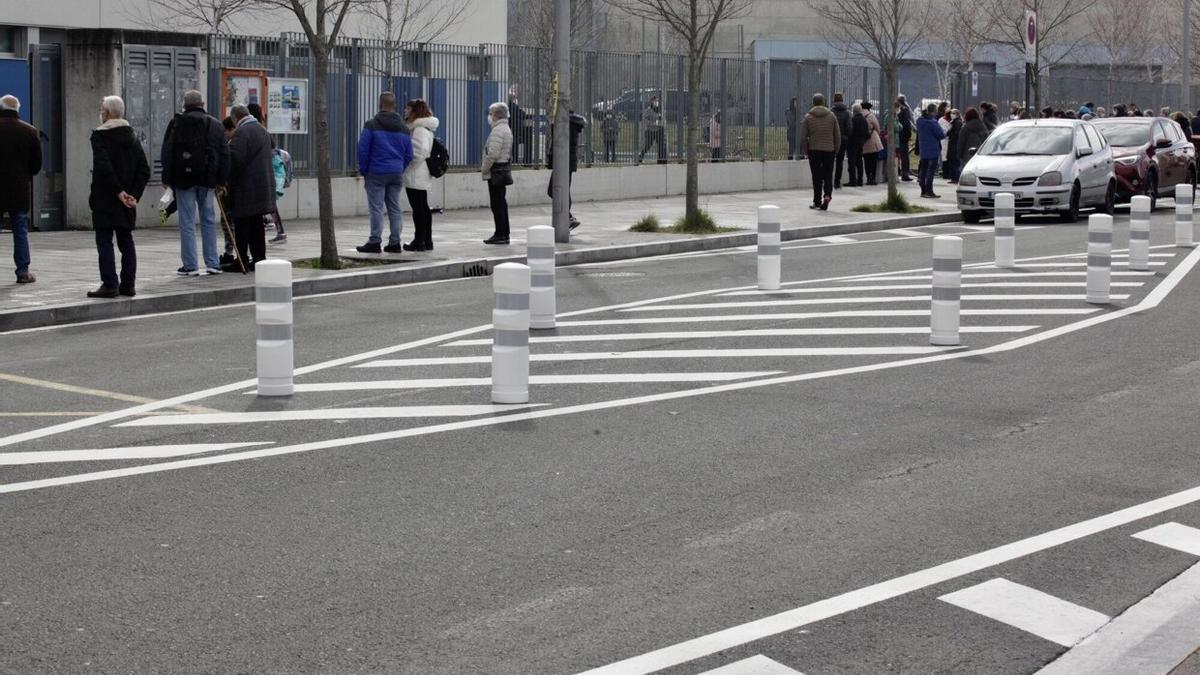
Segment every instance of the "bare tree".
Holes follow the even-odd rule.
[[[849,56],[874,63],[883,73],[885,85],[881,97],[881,113],[885,105],[890,107],[897,92],[897,71],[901,62],[913,57],[927,23],[929,5],[908,0],[807,0],[826,25],[829,40]],[[889,203],[895,203],[899,198],[897,184],[895,147],[899,139],[894,137],[885,160]],[[891,130],[894,113],[885,116],[884,130]]]
[[[520,20],[510,25],[510,40],[518,45],[550,49],[554,28],[554,15],[556,0],[515,0],[511,5],[510,16],[519,16]],[[571,49],[584,50],[596,48],[600,38],[600,14],[596,6],[597,0],[572,0],[571,25]]]
[[[1041,78],[1042,72],[1068,59],[1074,50],[1090,38],[1088,31],[1078,29],[1083,23],[1082,16],[1092,5],[1091,0],[979,0],[976,11],[986,16],[992,25],[991,42],[1012,48],[1023,59],[1024,52],[1025,12],[1029,8],[1037,13],[1038,68],[1031,69],[1035,110],[1041,106]]]
[[[752,6],[750,0],[609,0],[609,2],[635,16],[663,22],[670,32],[685,46],[688,64],[686,154],[687,162],[685,227],[698,224],[699,208],[698,169],[698,143],[700,131],[700,92],[703,72],[717,29],[722,22],[741,16]]]
[[[924,34],[927,41],[921,48],[926,60],[931,64],[937,77],[940,98],[950,100],[953,77],[958,72],[973,70],[977,52],[987,41],[993,27],[988,15],[977,11],[977,0],[939,0],[930,11],[929,24]]]
[[[437,41],[453,29],[463,20],[470,5],[470,0],[370,0],[363,8],[364,20],[362,24],[364,34],[383,40],[385,44],[385,61],[380,68],[377,64],[374,68],[390,79],[396,76],[401,70],[402,44],[407,43],[424,43]]]
[[[172,29],[190,32],[199,32],[218,33],[231,31],[234,17],[252,11],[256,0],[128,0],[123,13],[136,24],[148,29],[161,30],[163,25],[170,25]]]
[[[1095,39],[1105,52],[1108,62],[1106,101],[1114,101],[1114,85],[1120,72],[1150,62],[1151,45],[1155,34],[1155,20],[1159,12],[1149,3],[1145,5],[1132,5],[1121,0],[1095,0],[1087,18]]]
[[[267,8],[285,9],[293,13],[301,25],[314,63],[314,111],[313,118],[315,122],[319,210],[321,241],[320,266],[326,269],[336,269],[340,267],[334,222],[330,159],[330,136],[328,106],[328,78],[330,59],[347,17],[355,10],[362,8],[368,0],[255,0],[256,5]]]

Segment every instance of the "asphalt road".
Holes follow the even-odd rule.
[[[1082,302],[1083,287],[1028,285],[1082,283],[1085,226],[1028,221],[1017,232],[1020,277],[989,268],[990,234],[948,225],[789,244],[784,253],[785,293],[726,295],[753,289],[755,253],[735,251],[559,269],[560,328],[533,345],[532,375],[554,379],[532,387],[532,407],[498,412],[413,406],[487,406],[490,388],[461,379],[486,377],[491,302],[490,279],[466,280],[302,299],[296,302],[296,364],[313,367],[296,382],[326,387],[277,401],[253,397],[253,308],[248,306],[0,335],[0,387],[5,392],[0,434],[0,672],[252,672],[571,673],[623,662],[607,672],[700,673],[760,655],[801,673],[1034,672],[1066,648],[1053,640],[938,598],[998,577],[1112,617],[1195,563],[1196,557],[1130,536],[1169,521],[1200,528],[1199,493],[1158,508],[1138,506],[1196,486],[1199,284],[1192,249],[1175,249],[1169,209],[1153,220],[1153,275],[1114,274],[1120,300],[1100,309]],[[964,350],[929,351],[925,300],[930,267],[931,233],[963,235],[967,284],[1024,283],[964,287]],[[1136,506],[1145,510],[1080,532],[1050,535],[1014,554],[1003,546]],[[114,459],[65,461],[50,452],[111,449]],[[246,421],[244,413],[301,413],[274,421]],[[1117,216],[1117,249],[1127,241],[1128,218]],[[131,406],[175,398],[171,404],[133,414]],[[1139,314],[1119,311],[1152,300],[1159,304]],[[139,448],[177,455],[132,459]],[[20,453],[44,453],[45,462],[21,462]],[[257,444],[198,451],[196,444]]]

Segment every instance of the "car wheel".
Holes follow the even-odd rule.
[[[981,211],[973,210],[968,211],[963,211],[962,214],[963,222],[967,224],[978,224],[981,220],[983,215]]]
[[[1106,191],[1105,199],[1103,205],[1099,208],[1100,212],[1110,215],[1110,216],[1115,214],[1116,206],[1116,186],[1115,182],[1110,182]]]
[[[1063,223],[1074,223],[1078,221],[1079,215],[1081,193],[1079,184],[1075,184],[1072,189],[1068,210],[1060,212],[1060,218]]]
[[[1159,192],[1158,178],[1156,172],[1152,171],[1148,175],[1144,195],[1150,198],[1150,209],[1152,213],[1156,209]]]

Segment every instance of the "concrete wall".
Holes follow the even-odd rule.
[[[624,199],[648,199],[684,195],[687,169],[681,164],[585,168],[575,174],[572,193],[576,202],[605,201]],[[703,163],[699,170],[700,194],[811,188],[811,178],[806,161]],[[489,205],[486,186],[478,173],[451,173],[436,181],[430,196],[431,207],[450,209],[485,208]],[[546,190],[551,174],[550,170],[519,170],[514,173],[514,185],[507,191],[510,206],[550,205]],[[285,220],[318,218],[319,212],[315,179],[297,179],[279,203],[280,214]],[[368,212],[361,178],[338,178],[333,180],[334,212],[337,217],[365,216]],[[156,204],[162,193],[161,185],[149,187],[139,209],[139,225],[144,226],[157,225]]]
[[[114,33],[107,31],[77,31],[70,34],[68,43],[64,45],[62,70],[64,99],[64,136],[63,143],[66,181],[64,221],[70,227],[91,226],[91,213],[87,203],[90,190],[92,159],[90,140],[91,133],[99,124],[99,105],[102,97],[122,91],[121,50]]]

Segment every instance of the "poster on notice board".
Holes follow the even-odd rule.
[[[266,113],[268,130],[274,134],[308,134],[308,80],[295,78],[273,78],[268,79],[267,109]]]

